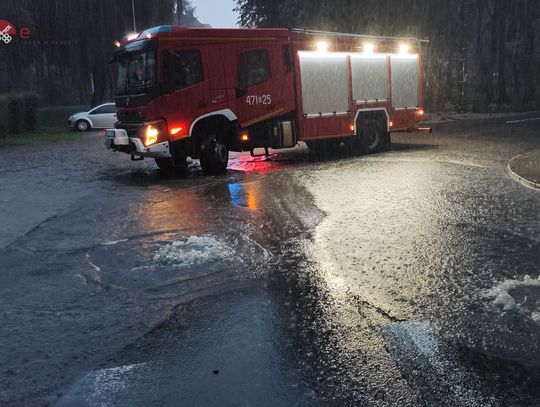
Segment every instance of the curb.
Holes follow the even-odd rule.
[[[507,167],[508,172],[512,178],[519,182],[523,185],[529,188],[537,190],[540,190],[540,184],[525,178],[520,175],[512,170],[511,166],[512,162],[527,153],[524,153],[514,157],[508,162]]]

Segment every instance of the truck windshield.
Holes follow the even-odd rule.
[[[118,60],[117,93],[121,95],[139,93],[146,93],[147,88],[154,86],[156,78],[156,64],[155,51],[149,51],[130,54],[120,57]]]

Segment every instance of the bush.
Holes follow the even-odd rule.
[[[3,137],[8,134],[16,134],[23,130],[31,130],[35,129],[37,121],[37,114],[38,100],[37,95],[30,93],[24,94],[10,94],[0,95],[0,136]]]
[[[479,113],[485,113],[489,112],[487,107],[488,103],[484,97],[482,96],[484,95],[479,95],[478,92],[471,92],[471,94],[468,98],[468,103],[472,105],[470,112]]]
[[[34,130],[36,126],[37,120],[37,116],[38,98],[37,94],[31,93],[26,93],[22,95],[22,100],[24,108],[23,119],[23,124],[25,129],[30,130]]]
[[[21,127],[23,106],[22,101],[22,97],[19,95],[8,95],[8,132],[13,134],[17,134]]]
[[[473,108],[475,113],[488,113],[488,108],[486,103],[480,102],[476,102],[478,103],[475,103]]]
[[[0,137],[4,137],[7,135],[8,131],[7,125],[8,121],[8,105],[7,96],[1,95],[0,96]]]
[[[458,109],[457,105],[449,101],[445,103],[443,107],[443,112],[448,113],[457,113]]]
[[[532,101],[525,102],[524,106],[524,110],[527,111],[537,111],[539,107],[538,102],[534,100],[530,100]]]
[[[488,112],[493,114],[494,112],[495,114],[498,110],[498,105],[495,103],[489,103],[487,107]]]
[[[500,112],[503,113],[509,113],[515,111],[519,111],[513,109],[512,105],[511,105],[507,103],[504,103],[500,105]]]

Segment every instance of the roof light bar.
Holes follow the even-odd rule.
[[[375,46],[371,43],[366,43],[365,45],[364,43],[363,49],[364,53],[369,54],[373,54],[374,52]]]
[[[405,44],[401,44],[399,47],[399,54],[402,55],[408,55],[409,53],[410,48],[409,45]]]
[[[324,41],[318,41],[316,45],[318,53],[319,52],[327,52],[328,50],[328,43]]]

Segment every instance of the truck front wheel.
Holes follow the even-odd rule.
[[[204,141],[200,147],[200,161],[202,170],[205,175],[213,175],[225,173],[227,167],[229,155],[229,150],[225,144],[214,136],[209,136]]]

